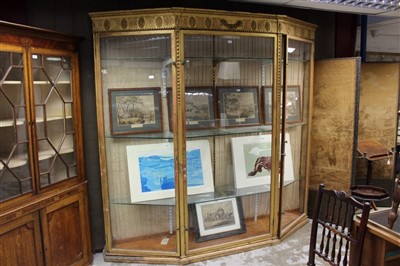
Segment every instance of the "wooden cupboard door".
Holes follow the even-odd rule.
[[[87,204],[83,196],[84,191],[48,206],[41,211],[41,214],[45,260],[46,265],[55,265],[59,266],[66,265],[85,265],[89,263],[91,258],[89,239],[89,228],[87,223],[86,210]]]
[[[7,223],[0,226],[0,256],[1,260],[0,264],[3,266],[20,265],[28,266],[33,265],[43,265],[43,261],[41,241],[39,216],[37,212],[34,212]]]

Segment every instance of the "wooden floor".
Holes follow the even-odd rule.
[[[246,219],[246,232],[238,235],[229,236],[213,240],[202,242],[196,242],[195,238],[194,229],[189,234],[189,250],[201,249],[205,247],[215,246],[227,243],[242,241],[245,239],[250,239],[255,237],[269,234],[270,228],[270,220],[269,216],[260,216],[256,221],[253,219]],[[177,250],[176,234],[171,234],[167,233],[156,234],[143,237],[115,241],[113,247],[114,248],[122,250],[126,249],[132,251],[136,250],[139,251],[152,250],[150,251],[170,252],[175,253]],[[283,228],[290,224],[302,215],[297,211],[290,211],[282,214],[282,224]]]

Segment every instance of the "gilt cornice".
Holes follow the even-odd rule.
[[[93,32],[97,33],[133,31],[164,30],[196,30],[219,31],[259,33],[278,33],[295,36],[303,39],[314,40],[316,25],[305,22],[282,15],[276,15],[256,13],[238,12],[232,12],[216,10],[177,8],[159,8],[157,9],[149,9],[118,11],[95,13],[90,13],[93,23]]]

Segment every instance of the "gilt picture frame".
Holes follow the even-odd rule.
[[[108,89],[110,122],[110,130],[112,135],[132,134],[136,134],[154,132],[160,132],[163,130],[162,115],[162,109],[160,92],[160,88],[156,87],[152,88]]]
[[[265,135],[249,136],[231,138],[232,156],[234,167],[234,178],[235,188],[238,189],[263,185],[271,185],[272,158],[271,154],[272,146],[270,133]],[[284,177],[285,182],[294,181],[293,163],[291,151],[290,138],[289,134],[286,134],[285,141],[286,141],[285,148],[285,160]]]
[[[245,126],[260,125],[260,118],[259,111],[260,107],[259,100],[259,91],[258,87],[239,87],[217,87],[218,109],[218,116],[220,123],[220,127],[230,127]]]
[[[147,144],[127,146],[127,157],[129,181],[129,185],[131,194],[131,202],[134,203],[175,197],[175,182],[174,159],[174,149],[172,141],[163,143]],[[186,142],[187,176],[187,185],[188,195],[200,194],[214,191],[213,176],[211,161],[210,145],[208,140],[195,140]]]
[[[194,222],[195,236],[196,242],[202,242],[219,238],[245,233],[246,231],[243,209],[240,197],[236,198],[232,197],[233,198],[228,198],[194,204],[193,210],[195,214]]]

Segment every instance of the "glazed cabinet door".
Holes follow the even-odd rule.
[[[84,265],[87,263],[90,252],[88,231],[89,231],[86,214],[87,203],[84,198],[83,192],[79,192],[44,208],[40,212],[42,227],[45,260],[46,265],[55,265],[59,266],[64,265]]]
[[[280,182],[279,197],[280,205],[279,214],[281,212],[279,226],[281,236],[294,228],[300,219],[304,221],[307,217],[307,201],[308,185],[307,176],[309,175],[308,164],[308,148],[310,141],[311,119],[312,83],[310,82],[313,78],[313,43],[305,40],[286,38],[287,51],[283,51],[286,55],[286,63],[284,67],[287,74],[283,84],[286,89],[282,93],[282,105],[286,107],[282,109],[282,124],[284,124],[283,137],[285,140],[285,150],[281,160],[286,171],[290,172],[292,177],[284,176],[284,181]],[[292,182],[287,182],[290,178]]]
[[[74,85],[75,73],[73,69],[77,67],[74,54],[61,51],[50,51],[38,49],[33,49],[31,56],[32,62],[31,66],[32,68],[33,96],[35,109],[35,130],[38,164],[38,168],[40,180],[40,188],[45,187],[77,176],[77,164],[75,140],[75,129],[74,122],[75,118],[74,107]]]
[[[277,183],[276,139],[271,136],[278,133],[273,131],[272,113],[276,112],[272,102],[275,92],[274,71],[277,67],[274,52],[276,48],[276,36],[251,36],[235,34],[193,34],[189,32],[182,37],[184,44],[185,111],[187,168],[186,174],[187,186],[188,238],[187,253],[192,254],[208,251],[213,253],[234,243],[239,243],[262,236],[267,237],[271,236],[273,231],[274,212],[273,199],[274,195],[273,188]],[[287,172],[288,184],[293,177]],[[264,113],[264,105],[268,107]]]
[[[99,133],[100,148],[102,165],[102,182],[105,200],[106,254],[118,253],[123,254],[133,253],[145,257],[155,254],[177,257],[179,240],[177,235],[176,183],[175,171],[177,163],[174,139],[174,123],[169,119],[174,111],[172,104],[175,93],[172,88],[173,57],[171,53],[171,32],[164,33],[118,36],[101,36],[96,43],[97,73],[101,73],[101,80],[97,78],[97,96],[98,122],[104,130]]]
[[[0,139],[0,202],[28,194],[33,192],[34,186],[31,170],[29,164],[29,149],[30,143],[28,133],[28,110],[26,92],[27,94],[27,84],[25,75],[27,66],[23,49],[19,47],[4,44],[0,43]]]
[[[43,260],[40,228],[39,215],[36,211],[9,222],[0,225],[0,250],[1,266],[24,265],[28,266],[33,265],[43,265]]]

